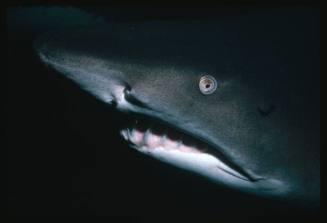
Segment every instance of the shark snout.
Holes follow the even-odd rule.
[[[54,32],[42,35],[34,41],[34,50],[44,64],[66,77],[72,80],[83,89],[92,94],[97,98],[111,105],[118,105],[123,108],[126,104],[125,95],[129,88],[128,78],[121,67],[121,64],[118,64],[105,57],[98,57],[88,51],[81,52],[87,45],[91,50],[93,46],[90,41],[83,42],[79,37],[74,35],[71,33],[52,33]]]
[[[49,39],[49,34],[45,34],[43,35],[42,35],[35,40],[33,44],[34,51],[35,51],[42,61],[43,62],[45,62],[50,61],[53,56],[51,56],[51,49],[49,49],[47,44]]]

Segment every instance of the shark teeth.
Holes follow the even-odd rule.
[[[202,153],[202,149],[195,146],[185,145],[181,139],[171,139],[173,138],[166,135],[168,134],[163,134],[161,135],[157,133],[154,133],[150,128],[145,130],[146,131],[135,128],[129,128],[121,130],[121,134],[125,140],[137,147],[137,148],[150,151],[159,148],[167,150],[178,150],[184,152],[198,153]]]
[[[193,160],[197,165],[203,161],[204,159],[210,163],[216,168],[237,178],[248,181],[252,181],[254,179],[251,177],[241,169],[226,159],[218,152],[214,148],[210,148],[210,145],[183,132],[168,126],[161,125],[160,123],[150,122],[144,120],[141,122],[134,120],[133,121],[130,126],[121,130],[120,132],[124,139],[129,143],[131,147],[145,153],[150,154],[156,157],[163,155],[160,159],[168,162],[168,159],[174,159],[182,156],[186,156],[192,161]],[[205,162],[199,165],[207,165]],[[167,154],[170,154],[170,158],[168,158]],[[189,161],[180,161],[184,163]]]

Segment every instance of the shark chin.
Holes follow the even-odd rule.
[[[282,194],[286,192],[286,186],[281,182],[277,180],[260,177],[253,177],[239,167],[228,160],[216,151],[217,149],[211,145],[186,133],[166,124],[156,122],[154,123],[149,122],[142,117],[141,121],[136,119],[128,127],[124,127],[120,130],[120,134],[130,147],[135,149],[141,153],[152,157],[163,162],[204,177],[218,184],[240,190],[245,192],[256,193],[259,191],[268,197],[273,192],[276,196],[276,192]]]

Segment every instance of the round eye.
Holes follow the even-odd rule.
[[[209,75],[205,75],[201,77],[199,83],[199,88],[202,94],[208,95],[206,94],[211,94],[216,90],[217,86],[217,82],[215,78]]]

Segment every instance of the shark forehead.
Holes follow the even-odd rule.
[[[210,21],[205,21],[114,23],[99,27],[68,30],[47,34],[37,40],[35,47],[42,61],[74,81],[99,99],[125,113],[142,116],[166,126],[168,131],[178,130],[182,140],[187,136],[211,148],[208,153],[199,150],[200,146],[178,143],[179,139],[167,141],[164,133],[154,134],[150,125],[142,130],[132,127],[122,130],[121,135],[137,150],[163,161],[205,176],[218,183],[265,196],[289,196],[293,199],[317,199],[319,195],[319,108],[319,82],[316,77],[319,72],[316,61],[319,49],[317,42],[314,16],[310,13],[300,14],[278,13],[274,15],[263,15],[249,16]],[[204,75],[211,75],[217,83],[217,89],[212,94],[204,95],[199,89],[199,82]],[[311,80],[306,77],[306,72],[314,76]],[[311,168],[303,167],[304,163],[310,163]],[[307,182],[308,178],[313,179],[311,183]]]

